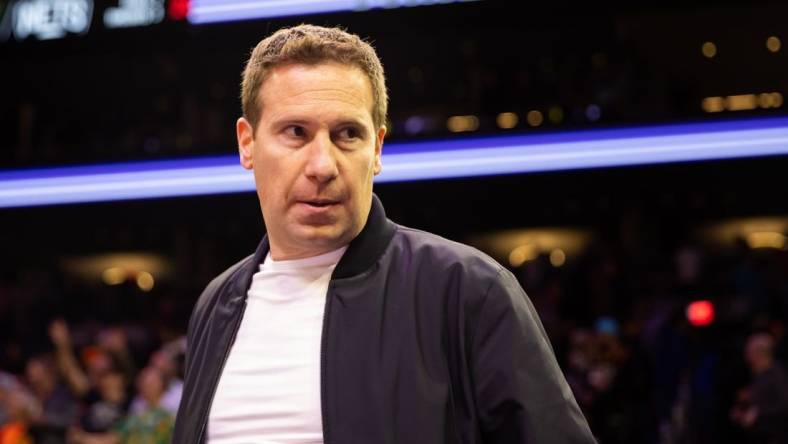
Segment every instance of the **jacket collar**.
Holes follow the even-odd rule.
[[[396,230],[396,225],[386,218],[385,211],[378,197],[373,194],[370,212],[366,224],[357,237],[352,240],[348,248],[340,260],[332,275],[332,279],[340,279],[354,276],[363,272],[373,265],[386,249]]]
[[[332,279],[340,279],[354,276],[365,271],[372,266],[388,245],[396,230],[396,225],[386,218],[385,211],[378,197],[373,193],[371,209],[366,224],[357,237],[352,240],[333,273]],[[251,284],[252,277],[268,253],[270,247],[267,235],[265,235],[250,260],[244,264],[236,275],[234,286],[238,296],[245,295]]]

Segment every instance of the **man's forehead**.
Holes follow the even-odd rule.
[[[282,111],[294,108],[327,105],[324,112],[341,111],[333,107],[339,106],[343,112],[353,112],[360,119],[371,118],[374,104],[371,81],[361,69],[353,65],[347,65],[336,62],[322,62],[315,64],[305,64],[291,63],[274,67],[262,82],[258,98],[262,106],[262,113],[270,112],[272,108]]]
[[[280,86],[287,86],[297,88],[308,88],[316,84],[333,83],[342,83],[335,86],[354,90],[372,96],[372,84],[364,72],[354,65],[341,64],[337,62],[322,62],[314,64],[290,63],[277,66],[273,68],[262,82],[261,91],[265,90],[267,85],[276,83]]]

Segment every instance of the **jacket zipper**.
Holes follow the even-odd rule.
[[[197,442],[200,443],[205,443],[205,431],[207,426],[208,416],[210,412],[217,388],[218,388],[218,383],[222,373],[233,344],[234,344],[245,310],[247,302],[246,301],[246,297],[244,297],[243,305],[240,314],[237,318],[234,325],[232,337],[229,345],[226,347],[219,371],[212,382],[213,389],[211,395],[210,401],[202,416],[201,422],[201,426]]]
[[[326,294],[326,301],[324,307],[324,312],[321,339],[320,368],[321,376],[320,375],[321,411],[323,434],[323,444],[328,444],[329,440],[326,404],[326,373],[327,339],[329,312],[332,298],[333,282],[330,282],[328,290]]]

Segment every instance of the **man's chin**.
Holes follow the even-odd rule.
[[[298,237],[300,238],[302,245],[316,247],[322,249],[336,249],[347,244],[352,240],[352,236],[345,227],[340,227],[334,224],[329,225],[306,225],[299,227]]]

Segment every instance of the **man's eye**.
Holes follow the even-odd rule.
[[[300,138],[305,136],[305,133],[304,128],[296,125],[292,125],[285,128],[285,133],[289,136],[296,137]]]
[[[357,128],[349,127],[343,129],[339,132],[339,136],[343,139],[356,139],[360,137],[360,133]]]

